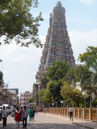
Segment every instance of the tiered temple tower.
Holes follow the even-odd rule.
[[[75,60],[73,55],[73,51],[71,47],[70,37],[69,39],[66,23],[65,11],[66,13],[64,6],[63,8],[61,2],[58,2],[56,6],[53,10],[53,14],[50,14],[50,23],[46,38],[46,43],[45,41],[44,48],[42,53],[42,57],[41,57],[39,69],[36,76],[37,81],[38,81],[41,74],[46,72],[48,67],[49,66],[54,62],[58,60],[65,61],[67,61],[69,63],[70,67],[74,67],[75,65]]]

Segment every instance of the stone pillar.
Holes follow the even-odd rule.
[[[62,116],[63,114],[63,107],[62,109]]]
[[[67,109],[67,117],[68,115],[68,107]]]
[[[83,108],[83,119],[85,119],[85,108]]]
[[[78,108],[78,118],[80,118],[80,108]]]
[[[75,116],[75,107],[74,109],[74,118]]]
[[[66,107],[65,110],[64,115],[66,115]]]

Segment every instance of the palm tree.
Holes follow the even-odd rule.
[[[90,108],[92,105],[92,96],[89,95],[92,94],[94,92],[96,95],[97,93],[96,94],[97,86],[97,59],[95,57],[91,56],[89,56],[86,61],[86,63],[85,61],[86,65],[89,69],[89,70],[84,72],[83,77],[81,79],[81,83],[82,89],[84,89],[90,97],[89,96],[90,102]]]

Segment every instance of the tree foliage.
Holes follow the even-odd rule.
[[[67,72],[70,68],[68,62],[60,61],[59,60],[53,63],[52,64],[52,65],[48,67],[47,74],[48,78],[53,80],[57,80],[61,79],[65,76]]]
[[[74,85],[77,83],[75,82],[80,82],[82,77],[83,77],[84,73],[88,71],[90,69],[85,65],[76,65],[76,67],[72,68],[69,70],[68,71],[66,74],[66,75],[63,79],[63,81],[65,81],[69,83],[70,84]]]
[[[23,46],[27,47],[31,44],[35,44],[36,47],[42,47],[42,45],[38,37],[38,27],[40,26],[39,21],[43,21],[42,14],[41,12],[39,15],[40,16],[34,17],[30,12],[31,6],[36,7],[37,7],[38,3],[38,0],[0,0],[0,39],[3,35],[4,37],[4,43],[6,44],[10,44],[12,39],[14,39],[15,40],[17,44],[21,44],[21,46]],[[0,44],[2,44],[1,41]]]
[[[60,94],[61,87],[63,84],[61,78],[60,80],[50,81],[49,82],[47,85],[48,90],[50,91],[52,95],[54,100],[57,102],[61,99],[62,100],[63,99],[61,95]]]
[[[85,62],[85,65],[90,69],[86,72],[84,72],[84,74],[82,78],[81,79],[81,83],[82,87],[86,92],[88,95],[89,95],[94,92],[96,94],[97,94],[96,90],[97,92],[97,47],[93,47],[89,46],[86,50],[86,52],[82,54],[79,55],[79,59],[81,62]],[[92,97],[89,97],[90,101],[90,108],[92,105]]]
[[[49,103],[51,102],[53,98],[52,95],[48,89],[44,89],[40,91],[38,95],[40,99],[44,104]]]
[[[80,98],[75,95],[81,96],[82,94],[80,90],[76,88],[73,88],[71,85],[66,82],[65,81],[62,88],[61,86],[61,90],[60,93],[65,101],[69,101],[67,100],[69,99],[75,103],[75,105],[79,107],[79,103],[81,102],[81,98]]]
[[[86,62],[87,61],[89,57],[97,57],[97,47],[89,46],[86,48],[86,52],[82,53],[84,54],[79,54],[78,60],[80,60],[80,62]]]
[[[31,103],[35,103],[35,97],[33,97],[28,100],[30,104]]]
[[[43,73],[40,77],[40,81],[41,85],[43,85],[46,89],[46,85],[48,82],[49,81],[47,77],[47,73]]]
[[[70,68],[72,69],[68,70],[64,78],[63,79],[63,83],[65,81],[69,83],[69,84],[73,84],[72,83],[75,78],[75,76],[74,72],[75,68]]]
[[[84,74],[81,80],[82,87],[83,86],[86,90],[88,88],[89,91],[91,88],[91,93],[94,89],[94,87],[97,87],[97,78],[96,80],[97,76],[97,47],[90,47],[92,46],[89,47],[85,50],[88,50],[84,53],[79,55],[79,58],[82,63],[84,61],[87,67],[88,67],[88,71],[84,72]],[[90,85],[90,89],[89,87]]]

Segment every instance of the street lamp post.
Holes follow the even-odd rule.
[[[93,95],[91,94],[85,97],[79,96],[80,97],[84,98],[84,107],[86,107],[86,102],[85,98],[88,98],[86,97]],[[90,108],[91,106],[91,100],[90,102]],[[76,96],[78,96],[77,94]],[[90,99],[91,99],[91,98],[90,97]]]
[[[92,105],[91,96],[92,94],[91,94],[86,97],[90,96],[90,109]]]
[[[61,101],[61,107],[62,109],[62,105],[63,101]]]
[[[54,103],[51,104],[54,106]]]
[[[57,103],[59,102],[56,102],[56,109],[57,107]]]

